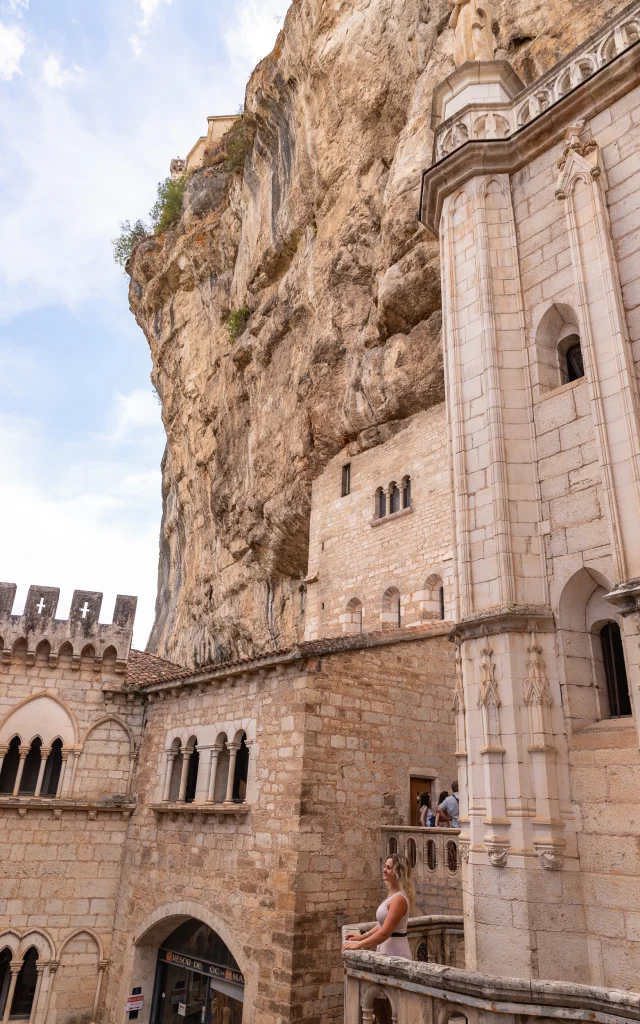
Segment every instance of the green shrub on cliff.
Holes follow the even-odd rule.
[[[251,315],[251,311],[246,305],[236,310],[232,310],[229,314],[225,322],[229,340],[232,344],[244,331]]]
[[[142,220],[138,220],[132,225],[128,220],[120,223],[120,235],[111,241],[114,259],[117,264],[124,268],[126,263],[137,244],[149,235],[149,229]]]
[[[156,201],[150,212],[150,216],[155,234],[162,233],[178,220],[181,215],[184,195],[188,176],[184,174],[175,178],[168,177],[158,184]]]
[[[227,156],[226,161],[228,168],[233,171],[239,171],[243,169],[245,160],[249,147],[249,142],[243,116],[240,116],[234,123],[227,133],[225,144],[226,152]]]

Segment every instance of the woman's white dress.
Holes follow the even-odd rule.
[[[407,904],[407,912],[398,923],[392,936],[376,947],[378,952],[386,955],[397,956],[412,959],[410,948],[407,936],[407,929],[409,913],[409,901],[403,892],[390,894],[379,906],[376,913],[376,920],[380,927],[384,926],[389,910],[389,903],[396,894],[402,896]]]

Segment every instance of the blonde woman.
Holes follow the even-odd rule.
[[[386,859],[382,875],[390,895],[380,904],[376,913],[376,926],[364,934],[353,932],[347,934],[343,949],[375,949],[378,953],[412,959],[407,936],[407,927],[409,915],[414,911],[415,893],[410,866],[405,858],[393,854]]]

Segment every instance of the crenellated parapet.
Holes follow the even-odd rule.
[[[67,654],[72,658],[72,668],[79,669],[81,659],[93,659],[93,670],[100,671],[104,663],[112,663],[116,672],[121,674],[125,672],[130,650],[137,602],[137,597],[117,595],[112,623],[99,623],[99,618],[103,597],[102,593],[79,590],[74,591],[68,619],[57,619],[56,614],[59,597],[59,588],[30,586],[22,615],[12,614],[16,591],[16,584],[0,583],[0,647],[2,663],[9,664],[17,653],[26,655],[26,665],[34,665],[37,655],[51,666],[57,665],[60,655]]]

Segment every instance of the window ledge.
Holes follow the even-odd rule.
[[[86,812],[89,819],[94,820],[99,814],[110,813],[120,814],[123,820],[127,820],[136,807],[136,803],[129,800],[123,803],[89,801],[85,799],[59,798],[38,798],[26,796],[18,797],[3,795],[0,798],[0,812],[8,810],[17,810],[19,817],[26,817],[28,813],[46,811],[51,812],[53,817],[58,819],[62,817],[63,812]]]
[[[375,517],[370,520],[370,526],[375,527],[379,526],[387,522],[396,520],[413,512],[413,505],[393,513],[391,513],[382,517]]]
[[[544,391],[540,390],[533,398],[534,405],[539,403],[547,399],[574,389],[586,383],[586,375],[574,381],[571,381],[557,387],[548,389]]]
[[[185,814],[189,815],[198,814],[210,815],[214,814],[223,815],[245,815],[250,810],[249,805],[246,801],[241,803],[226,804],[222,803],[186,803],[182,802],[166,803],[154,803],[149,806],[156,814]]]

